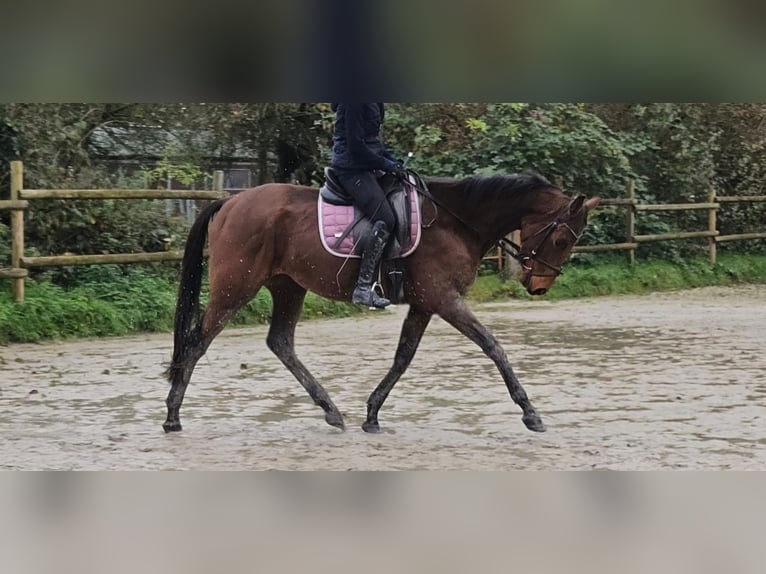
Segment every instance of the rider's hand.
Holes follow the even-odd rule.
[[[389,169],[389,171],[399,178],[402,179],[406,177],[407,172],[404,166],[404,164],[400,159],[395,162],[391,162],[391,166]]]

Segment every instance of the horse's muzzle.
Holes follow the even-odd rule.
[[[534,280],[540,276],[533,275],[531,268],[529,269],[525,269],[525,275],[522,280],[522,284],[530,295],[543,295],[548,291],[549,286],[539,286],[540,280]],[[539,285],[535,285],[536,282]]]

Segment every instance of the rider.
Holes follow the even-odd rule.
[[[332,103],[332,109],[336,114],[333,137],[332,168],[342,186],[352,197],[356,205],[372,223],[371,235],[364,241],[359,275],[352,297],[354,303],[382,309],[391,303],[388,299],[378,296],[372,288],[382,256],[396,222],[394,213],[375,175],[375,171],[380,170],[400,174],[404,165],[386,147],[380,139],[380,128],[384,118],[384,105],[380,103]]]

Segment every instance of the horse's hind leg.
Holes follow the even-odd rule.
[[[294,348],[294,334],[296,326],[302,311],[306,290],[287,277],[282,276],[274,279],[268,287],[272,294],[273,304],[272,320],[267,338],[267,345],[290,371],[306,390],[315,403],[325,411],[325,419],[328,424],[341,429],[345,428],[341,413],[334,404],[325,390],[296,356]]]
[[[165,432],[174,432],[182,430],[180,419],[180,408],[194,369],[199,359],[203,356],[214,339],[221,332],[228,321],[249,298],[239,299],[212,296],[209,305],[205,311],[199,330],[190,334],[187,344],[182,347],[180,359],[168,369],[171,388],[166,400],[167,410],[167,417],[163,425]]]
[[[181,362],[170,367],[169,372],[171,387],[166,400],[167,410],[167,417],[163,425],[164,432],[177,432],[183,430],[180,421],[180,410],[188,384],[194,369],[199,359],[203,356],[212,340],[217,333],[212,336],[196,338],[183,351]]]
[[[367,417],[362,427],[365,432],[379,432],[378,413],[382,405],[398,380],[412,361],[423,334],[429,322],[432,315],[411,307],[403,324],[399,342],[394,359],[393,365],[385,377],[370,395],[367,402]]]
[[[502,375],[513,401],[520,406],[523,412],[522,420],[529,430],[540,432],[545,431],[545,426],[529,400],[527,395],[514,373],[505,353],[498,341],[479,321],[460,298],[456,298],[453,303],[440,311],[439,315],[464,335],[481,347],[485,354],[493,360]]]

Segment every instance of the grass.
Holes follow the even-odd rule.
[[[9,281],[0,281],[0,344],[15,342],[33,342],[57,338],[117,336],[140,332],[171,332],[177,285],[172,279],[135,268],[124,273],[99,273],[75,287],[65,289],[48,281],[27,281],[25,302],[19,306],[11,301]],[[570,263],[545,298],[551,300],[591,296],[641,293],[707,286],[766,282],[766,255],[725,254],[714,267],[703,259],[677,264],[664,261],[642,261],[631,267],[617,258],[592,265]],[[494,274],[478,277],[467,296],[474,302],[530,298],[518,281],[502,279]],[[304,306],[303,318],[344,317],[365,312],[350,304],[331,301],[308,293]],[[265,323],[270,320],[271,302],[269,292],[263,289],[233,320],[233,324],[246,325]]]

